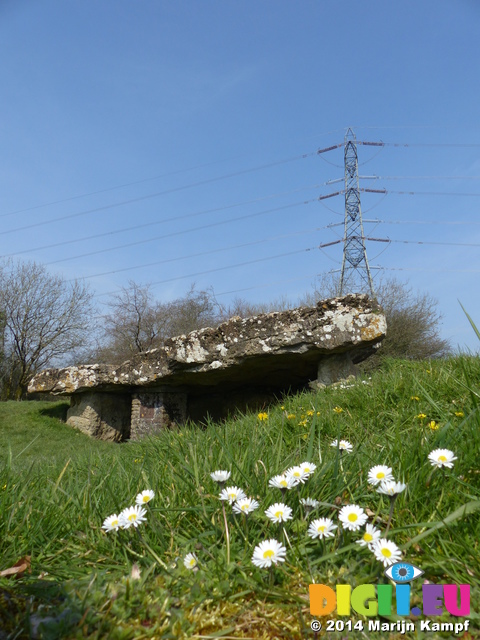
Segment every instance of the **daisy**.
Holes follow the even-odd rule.
[[[392,542],[386,539],[382,539],[376,541],[371,548],[376,558],[383,563],[385,567],[395,563],[401,560],[401,552],[399,548]]]
[[[290,489],[295,486],[299,483],[298,479],[292,476],[287,477],[285,473],[274,477],[269,480],[269,486],[283,490]]]
[[[255,547],[252,558],[252,563],[261,568],[266,568],[270,567],[274,564],[285,561],[286,549],[281,543],[274,539],[270,539],[265,541],[264,541]]]
[[[380,486],[377,490],[377,492],[387,495],[391,497],[395,496],[404,491],[407,485],[403,483],[399,482],[395,482],[394,480],[390,480],[386,481],[382,481]]]
[[[345,440],[340,440],[340,443],[336,438],[331,444],[332,447],[338,448],[341,452],[345,451],[349,453],[351,453],[353,449],[353,447],[351,443]]]
[[[153,499],[155,495],[155,493],[151,490],[145,490],[143,491],[137,495],[136,499],[136,503],[137,505],[141,505],[147,503]]]
[[[366,522],[368,518],[363,509],[357,505],[348,505],[343,507],[340,511],[338,516],[344,528],[345,529],[355,531],[361,528]]]
[[[453,468],[453,461],[457,459],[453,452],[447,449],[435,449],[428,455],[431,465],[439,468],[444,467]]]
[[[145,515],[146,511],[141,505],[136,505],[125,509],[120,513],[119,517],[120,525],[123,529],[127,529],[134,525],[135,528],[142,522],[146,521]]]
[[[192,570],[196,568],[198,564],[198,560],[195,554],[193,553],[188,553],[185,557],[183,562],[185,567],[190,570]]]
[[[115,531],[119,529],[121,525],[119,517],[115,514],[114,514],[105,519],[105,520],[102,526],[103,529],[108,532],[109,531],[115,530]]]
[[[332,520],[328,518],[320,518],[311,522],[311,523],[308,529],[308,535],[312,538],[318,538],[320,539],[329,537],[333,537],[333,532],[337,527],[337,525],[334,525]]]
[[[300,500],[300,504],[302,504],[305,508],[310,510],[313,509],[317,508],[320,504],[321,503],[317,500],[316,500],[309,497],[305,498],[301,498]]]
[[[310,473],[306,473],[302,467],[298,465],[290,468],[284,473],[288,480],[289,476],[293,478],[299,483],[304,483],[308,477]]]
[[[251,498],[245,498],[236,501],[233,505],[233,511],[240,514],[241,513],[247,515],[253,511],[258,508],[259,504],[257,501]]]
[[[292,509],[286,505],[282,503],[275,503],[266,510],[265,514],[271,521],[275,523],[282,522],[292,519]]]
[[[356,541],[359,545],[363,547],[368,546],[369,549],[372,550],[372,547],[380,537],[381,531],[372,525],[367,523],[365,528],[365,532],[362,537],[362,538]]]
[[[218,470],[210,474],[211,478],[216,482],[221,483],[225,483],[229,478],[231,474],[231,472],[230,471],[222,470]]]
[[[245,499],[247,496],[243,490],[235,486],[231,486],[224,488],[219,496],[221,500],[226,500],[230,503],[228,504],[232,504],[236,501]]]
[[[317,467],[314,463],[306,462],[302,462],[299,466],[303,472],[303,473],[307,474],[307,477],[313,473]]]
[[[393,480],[392,469],[385,465],[378,465],[371,468],[368,473],[368,480],[369,484],[375,486],[379,484],[383,481]]]

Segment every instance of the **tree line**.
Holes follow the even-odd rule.
[[[270,311],[279,311],[303,304],[314,305],[318,300],[338,296],[338,279],[328,276],[320,278],[309,293],[305,294],[295,304],[283,298],[270,303],[256,304],[237,297],[228,307],[219,303],[212,288],[199,290],[193,285],[185,295],[172,301],[159,301],[149,285],[131,281],[106,302],[106,313],[101,314],[94,302],[94,292],[80,280],[70,282],[48,272],[45,266],[37,263],[8,260],[0,265],[0,400],[25,398],[29,379],[44,368],[76,364],[101,363],[119,364],[137,353],[160,347],[166,339],[208,326],[214,327],[234,316],[247,317]],[[450,351],[449,343],[440,336],[441,317],[437,301],[428,294],[414,292],[409,286],[394,279],[387,279],[377,287],[376,297],[387,317],[388,334],[369,366],[378,366],[385,356],[413,359],[426,359],[446,356]]]

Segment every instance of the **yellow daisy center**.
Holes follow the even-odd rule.
[[[235,500],[236,498],[236,493],[229,493],[228,495],[230,499]]]
[[[270,549],[269,549],[264,552],[263,556],[266,560],[266,558],[270,558],[274,556],[274,551]]]
[[[283,511],[278,511],[276,512],[275,513],[275,517],[279,518],[279,517],[283,516]]]
[[[247,504],[243,504],[241,507],[241,508],[243,511],[247,510],[249,505]]]
[[[137,517],[136,513],[133,513],[128,516],[128,520],[132,522],[136,520],[137,518]]]
[[[302,470],[306,473],[310,473],[310,468],[308,467],[306,467]]]
[[[325,531],[326,527],[325,525],[321,525],[319,526],[318,527],[318,531],[321,532]]]
[[[442,455],[440,456],[439,456],[438,460],[442,462],[446,462],[447,460],[446,456]]]
[[[111,522],[111,526],[113,527],[118,525],[119,523],[119,521],[118,520],[114,520]]]
[[[385,477],[385,473],[380,471],[380,472],[377,473],[376,476],[377,479],[381,479]]]
[[[363,540],[367,542],[369,542],[373,540],[373,536],[369,533],[365,533],[363,536]]]
[[[358,515],[355,513],[350,513],[348,516],[348,520],[351,522],[355,522],[358,518]]]
[[[189,566],[194,566],[196,564],[196,560],[193,558],[192,557],[189,561]]]
[[[143,496],[143,501],[144,503],[149,502],[150,498],[148,495],[144,495],[146,496]]]
[[[384,547],[381,550],[382,555],[386,557],[386,558],[390,558],[392,554],[392,553],[389,549]]]
[[[284,487],[287,487],[288,485],[287,481],[285,480],[281,480],[279,484]]]
[[[296,471],[292,474],[296,477],[299,477],[301,475],[300,472]]]

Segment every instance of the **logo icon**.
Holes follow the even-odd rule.
[[[398,584],[402,584],[410,582],[422,575],[425,572],[414,565],[403,562],[397,562],[388,567],[384,572],[384,575]]]

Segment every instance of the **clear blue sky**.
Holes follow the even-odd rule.
[[[479,277],[480,247],[455,246],[465,242],[480,245],[480,61],[480,4],[475,0],[338,1],[130,0],[2,0],[0,7],[0,100],[0,255],[39,261],[66,278],[85,278],[99,295],[114,291],[131,280],[154,283],[155,294],[164,301],[183,295],[194,281],[199,289],[212,286],[223,304],[238,296],[257,302],[285,296],[293,300],[310,289],[316,274],[341,267],[341,244],[320,251],[317,245],[337,239],[342,231],[322,228],[343,220],[343,196],[316,203],[315,198],[343,187],[324,183],[343,177],[343,149],[318,156],[316,150],[342,142],[347,127],[353,127],[358,140],[394,142],[410,147],[359,148],[360,174],[383,178],[362,181],[361,187],[388,189],[387,197],[362,194],[363,217],[385,222],[366,226],[367,235],[415,243],[367,243],[369,262],[437,299],[444,318],[442,333],[455,345],[478,346],[457,298],[480,325]],[[418,245],[419,241],[453,245]]]

